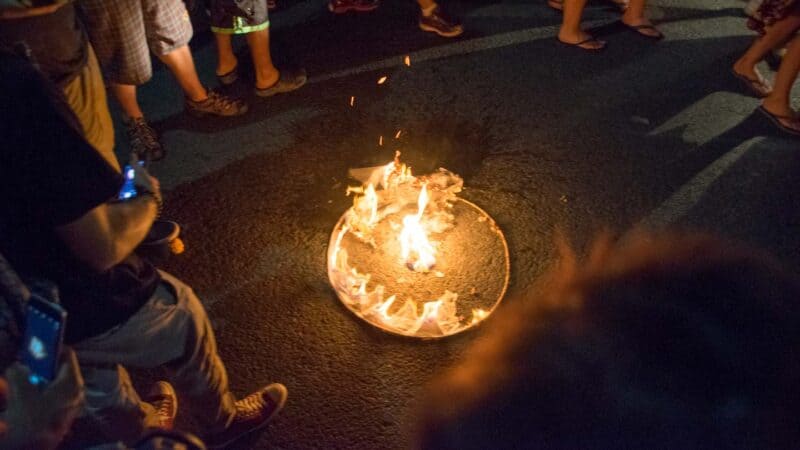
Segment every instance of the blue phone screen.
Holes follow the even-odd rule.
[[[30,300],[27,308],[26,325],[22,350],[22,361],[30,370],[31,376],[30,383],[37,384],[52,381],[55,377],[62,336],[65,317],[65,313],[58,305],[47,304],[47,308],[40,308],[36,305],[45,301]],[[44,309],[53,309],[53,311],[48,311]]]
[[[135,187],[134,182],[135,173],[133,169],[129,164],[124,167],[123,173],[125,181],[118,195],[118,200],[126,200],[134,197],[137,195],[137,191]]]

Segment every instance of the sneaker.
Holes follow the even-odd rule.
[[[363,12],[373,11],[379,7],[379,0],[329,0],[328,5],[328,9],[335,14],[343,14],[350,11]]]
[[[307,83],[307,75],[305,69],[281,69],[279,75],[279,79],[271,86],[263,89],[256,87],[255,90],[255,95],[262,97],[267,97],[283,93],[287,93],[298,89]]]
[[[176,394],[172,386],[168,383],[163,381],[158,381],[151,389],[147,395],[143,400],[149,403],[155,408],[158,421],[158,427],[162,429],[169,430],[173,430],[174,421],[177,414],[178,403]]]
[[[288,394],[286,387],[279,383],[273,383],[251,394],[235,403],[236,413],[232,421],[224,431],[211,435],[204,440],[208,449],[215,449],[224,448],[245,435],[265,427],[274,416],[284,407]]]
[[[419,27],[425,31],[433,32],[443,37],[455,37],[461,35],[463,32],[463,26],[455,20],[449,17],[437,6],[431,14],[427,16],[420,14]]]
[[[206,100],[196,102],[187,98],[185,102],[186,109],[188,113],[196,117],[201,117],[207,115],[225,116],[225,117],[242,115],[247,112],[248,108],[247,104],[241,100],[237,99],[209,90]]]
[[[165,151],[159,140],[156,132],[147,122],[142,116],[138,118],[127,118],[123,120],[125,125],[131,148],[132,153],[141,161],[158,161],[164,158]]]

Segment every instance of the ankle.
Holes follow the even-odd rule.
[[[257,73],[256,78],[256,87],[260,89],[265,89],[270,87],[278,81],[280,77],[280,73],[278,69],[274,68],[272,70],[262,73]]]
[[[427,7],[421,8],[421,14],[426,17],[429,17],[436,9],[438,5],[435,2],[433,3]]]

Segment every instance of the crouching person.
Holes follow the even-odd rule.
[[[204,439],[209,448],[222,447],[245,434],[263,427],[283,407],[288,393],[284,385],[273,383],[237,401],[229,389],[225,368],[217,352],[216,341],[204,308],[189,287],[136,256],[132,251],[142,242],[156,217],[161,203],[160,184],[143,169],[134,164],[138,195],[128,200],[116,200],[124,180],[81,136],[79,125],[53,86],[44,80],[26,60],[15,56],[0,54],[0,135],[4,138],[0,154],[0,250],[21,275],[35,275],[52,281],[59,287],[62,304],[70,316],[65,339],[76,351],[85,381],[85,407],[81,421],[97,424],[97,437],[103,441],[134,440],[150,427],[170,428],[178,408],[172,385],[159,381],[143,399],[134,391],[125,367],[166,367],[175,387],[192,403],[194,416],[205,432]]]

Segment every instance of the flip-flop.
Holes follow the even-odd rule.
[[[782,116],[774,114],[765,109],[762,105],[758,107],[758,111],[764,115],[780,129],[785,132],[792,135],[796,136],[800,136],[800,120],[796,117]],[[790,122],[794,122],[796,128],[785,125],[781,120],[785,120]]]
[[[641,36],[653,40],[660,40],[664,38],[664,34],[653,25],[652,24],[630,25],[621,22],[624,26]],[[653,30],[657,32],[657,35],[649,35],[644,33],[640,30]]]
[[[238,64],[232,69],[226,73],[221,75],[217,75],[218,82],[223,85],[230,85],[237,81],[238,77]]]
[[[606,42],[598,39],[593,36],[591,36],[586,39],[582,41],[575,43],[571,43],[565,42],[557,38],[557,42],[565,46],[578,49],[589,52],[598,52],[606,48]],[[592,42],[596,42],[602,45],[596,48],[586,47],[582,45],[586,44]]]
[[[754,95],[759,98],[763,98],[767,97],[772,90],[772,86],[770,86],[766,80],[761,77],[757,79],[753,79],[746,76],[738,73],[732,69],[733,75],[741,81],[747,88]]]
[[[305,69],[297,69],[295,70],[285,69],[280,71],[279,78],[272,86],[265,88],[255,88],[255,94],[260,97],[268,97],[278,94],[290,92],[300,88],[307,82],[307,75]]]

